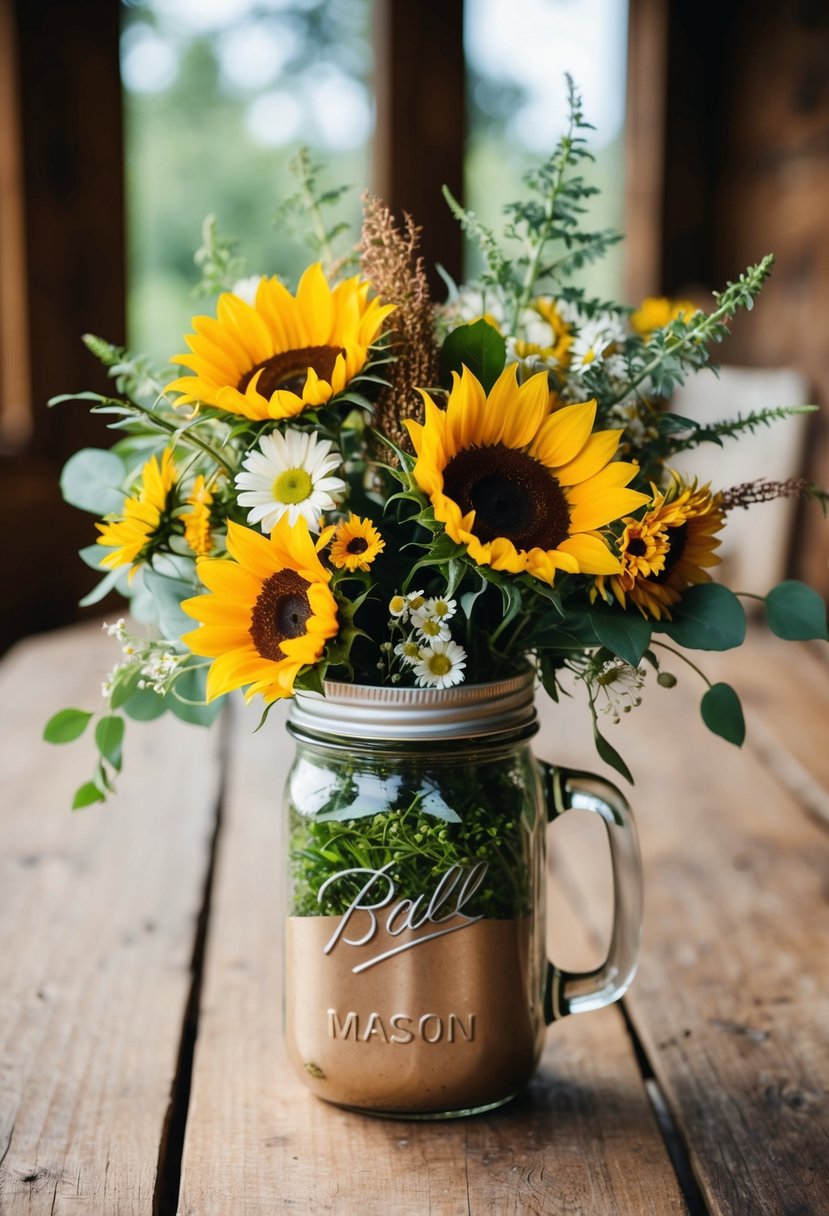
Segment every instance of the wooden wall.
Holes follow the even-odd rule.
[[[13,420],[0,449],[0,511],[6,524],[0,573],[0,650],[19,636],[65,623],[77,616],[77,601],[89,587],[88,572],[78,559],[77,549],[95,540],[92,519],[63,504],[58,487],[60,468],[75,448],[101,445],[101,427],[81,404],[48,410],[46,400],[61,392],[106,386],[99,367],[80,342],[81,333],[91,331],[123,343],[125,290],[121,102],[118,57],[118,5],[112,0],[77,0],[65,4],[42,0],[0,0],[3,58],[14,70],[14,93],[7,73],[3,133],[7,142],[3,186],[5,224],[11,211],[18,214],[19,257],[2,261],[4,334],[13,334],[19,357],[21,344],[29,375],[4,380],[0,413]],[[26,310],[19,324],[10,324],[9,309]],[[17,153],[9,155],[10,140],[14,139]]]
[[[642,208],[662,222],[645,224],[631,215],[630,281],[639,295],[649,291],[673,293],[717,288],[769,251],[776,255],[776,270],[753,314],[737,319],[732,339],[723,347],[721,361],[752,366],[795,366],[811,383],[812,401],[823,408],[810,422],[802,473],[829,488],[829,4],[824,0],[671,0],[631,0],[630,83],[633,115],[646,115],[630,135],[629,181],[640,183],[640,199],[628,188],[628,209]],[[829,527],[815,504],[802,504],[793,538],[790,569],[829,596]],[[663,120],[647,130],[648,98]]]

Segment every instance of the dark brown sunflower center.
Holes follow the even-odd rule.
[[[357,555],[363,553],[368,549],[368,543],[366,539],[360,535],[351,539],[346,546],[348,553]]]
[[[500,445],[466,448],[450,460],[444,470],[444,493],[458,503],[463,513],[475,510],[474,534],[484,544],[500,536],[508,539],[519,549],[528,550],[533,548],[554,549],[569,536],[570,524],[569,507],[563,491],[548,469],[526,453]]]
[[[636,557],[644,556],[647,550],[646,544],[641,537],[635,537],[630,539],[627,545],[627,552]]]
[[[311,606],[307,596],[308,582],[294,571],[284,570],[271,576],[264,583],[252,611],[249,632],[257,651],[262,658],[279,661],[286,657],[280,644],[289,639],[301,636],[306,632],[306,623],[312,612]]]
[[[687,541],[688,523],[686,522],[676,527],[668,527],[668,550],[665,556],[665,563],[663,569],[653,577],[653,582],[662,583],[667,579],[685,551]]]
[[[241,377],[237,386],[239,392],[244,392],[253,376],[261,369],[262,373],[257,383],[257,391],[267,399],[280,388],[301,395],[306,382],[308,369],[313,368],[319,378],[330,384],[337,357],[344,353],[343,348],[328,346],[310,346],[279,353],[255,365]]]

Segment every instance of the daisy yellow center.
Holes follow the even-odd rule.
[[[428,619],[423,621],[421,627],[421,631],[428,636],[438,636],[441,631],[440,621]]]
[[[458,504],[464,514],[475,510],[474,534],[483,544],[502,536],[511,541],[517,549],[554,549],[569,536],[570,524],[569,507],[563,491],[556,480],[543,465],[524,452],[497,444],[484,447],[464,449],[449,461],[444,470],[444,493]]]
[[[419,646],[413,642],[408,642],[404,644],[404,652],[407,657],[413,657],[417,658],[419,656],[420,650]]]
[[[274,480],[272,492],[275,500],[282,504],[289,505],[304,502],[313,492],[313,483],[310,475],[304,468],[294,468],[283,471]]]
[[[431,674],[435,676],[443,676],[447,674],[451,671],[452,665],[451,660],[444,654],[435,654],[430,657],[428,665]]]
[[[365,552],[368,548],[368,543],[366,539],[360,535],[351,539],[346,546],[347,550],[350,554],[358,555]]]
[[[307,621],[311,614],[311,606],[307,596],[310,583],[294,571],[283,570],[269,577],[263,584],[251,613],[250,636],[260,657],[278,662],[286,657],[282,649],[284,641],[304,635]]]
[[[268,399],[279,389],[301,394],[306,382],[308,369],[312,368],[320,379],[330,384],[338,355],[344,354],[342,347],[322,346],[310,346],[279,353],[255,365],[241,377],[237,386],[239,392],[244,392],[253,376],[258,372],[262,373],[257,382],[257,391]]]

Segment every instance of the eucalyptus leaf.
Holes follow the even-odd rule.
[[[599,642],[613,654],[634,667],[638,666],[649,646],[652,633],[651,624],[643,617],[637,613],[613,613],[593,612],[590,619]]]
[[[675,642],[687,648],[709,651],[724,651],[741,645],[745,638],[746,628],[746,617],[742,606],[736,595],[723,585],[711,582],[690,587],[684,594],[679,604],[673,610],[673,621],[660,621],[655,628],[668,634]]]
[[[210,726],[221,712],[225,698],[218,698],[207,704],[206,699],[206,668],[187,668],[178,676],[172,689],[165,698],[169,710],[179,719],[194,725]]]
[[[743,744],[746,732],[743,712],[738,695],[730,685],[721,682],[710,687],[702,698],[700,708],[703,721],[709,730],[739,747]]]
[[[135,721],[150,721],[160,716],[169,709],[168,699],[157,694],[151,689],[147,688],[138,690],[125,701],[121,707],[126,715]]]
[[[63,469],[60,480],[60,486],[63,497],[71,505],[99,516],[120,513],[123,507],[124,497],[123,485],[126,475],[126,469],[122,460],[114,453],[108,450],[86,448],[80,450],[69,459]]]
[[[786,640],[798,640],[827,639],[827,609],[823,598],[812,588],[797,580],[788,580],[777,585],[766,595],[765,606],[768,626],[775,635]]]

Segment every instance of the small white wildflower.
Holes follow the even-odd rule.
[[[457,602],[453,599],[444,599],[437,596],[427,600],[424,608],[433,619],[444,620],[449,620],[455,613],[457,609]]]
[[[615,723],[620,723],[620,713],[628,713],[631,709],[640,705],[642,699],[638,692],[643,686],[645,678],[645,670],[639,667],[634,667],[620,659],[613,659],[604,663],[596,678],[597,700],[596,708],[601,712],[609,714]],[[598,701],[602,695],[604,700]]]
[[[103,698],[108,699],[113,691],[113,683],[108,679],[101,682],[101,694]]]
[[[430,614],[424,604],[423,609],[413,612],[411,618],[411,622],[422,639],[429,642],[436,640],[448,641],[452,635],[449,626],[440,619]]]
[[[102,627],[110,637],[114,637],[120,641],[125,641],[127,636],[125,625],[126,625],[125,618],[121,617],[113,624],[103,623]]]
[[[406,597],[402,595],[394,595],[389,602],[388,609],[392,617],[405,619],[408,614],[408,601]]]
[[[466,651],[454,641],[437,640],[429,647],[422,651],[420,659],[414,666],[414,673],[418,685],[442,689],[458,684],[464,680],[463,670],[466,664]]]
[[[417,662],[421,656],[421,646],[413,636],[410,637],[396,645],[393,652],[406,663],[411,665]]]
[[[232,293],[243,300],[251,306],[255,304],[256,295],[262,276],[256,275],[249,275],[236,280],[231,289]]]
[[[407,605],[408,612],[416,612],[422,608],[426,601],[423,590],[408,593],[406,597]]]
[[[623,328],[617,318],[609,314],[600,314],[593,319],[581,321],[570,351],[570,368],[576,374],[582,372],[595,363],[602,362],[611,353],[610,349],[623,340],[624,336]]]

